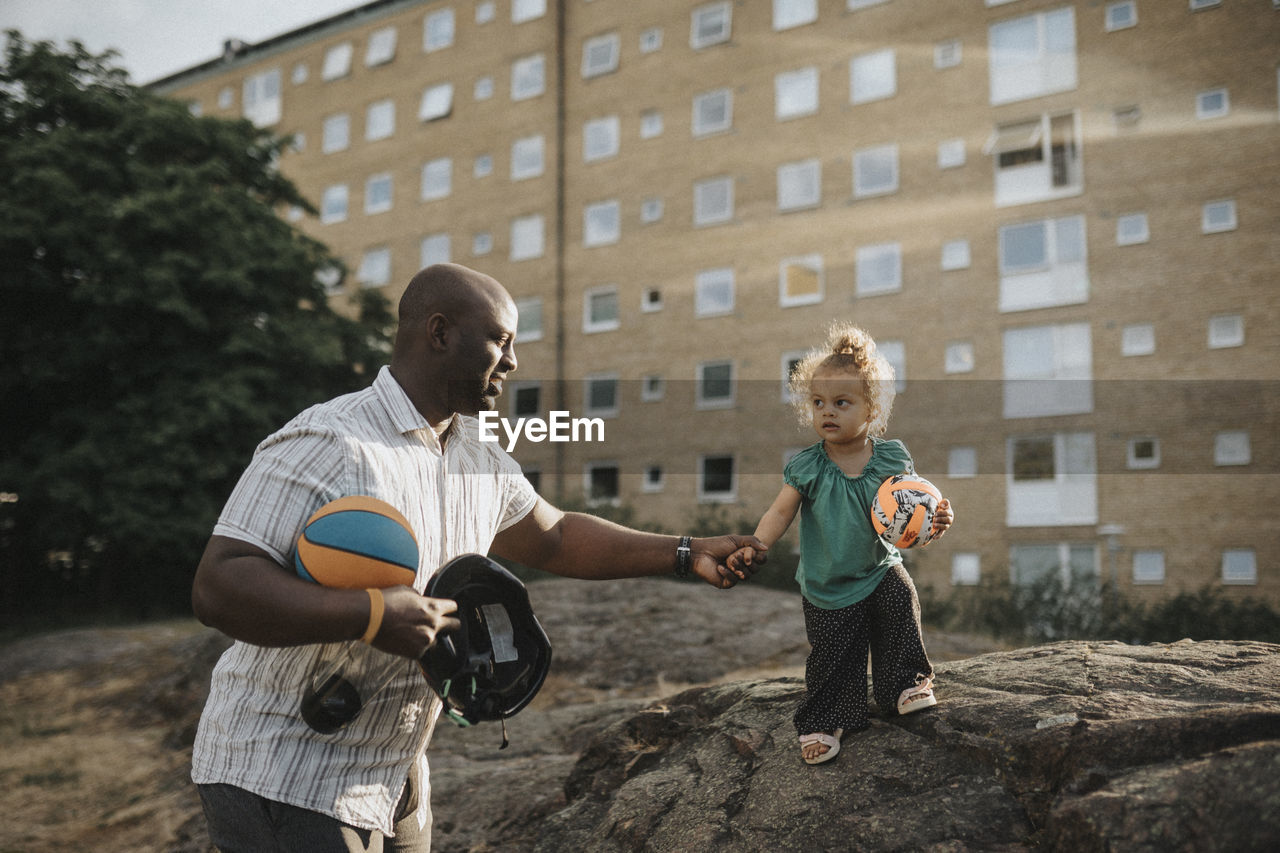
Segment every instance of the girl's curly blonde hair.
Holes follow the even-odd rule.
[[[868,432],[876,437],[885,433],[895,394],[895,373],[891,364],[877,352],[876,344],[870,335],[862,329],[851,324],[837,321],[829,327],[825,346],[810,351],[791,373],[788,385],[796,413],[803,427],[808,428],[812,422],[810,387],[814,376],[820,372],[834,372],[847,374],[861,379],[864,393],[871,415]]]

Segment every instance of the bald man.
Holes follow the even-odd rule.
[[[723,564],[742,545],[764,546],[752,537],[685,538],[634,531],[585,514],[561,512],[537,496],[513,459],[495,443],[479,441],[477,413],[494,409],[507,375],[516,369],[517,312],[512,298],[496,279],[459,265],[439,264],[415,274],[403,295],[392,357],[369,388],[308,409],[260,445],[222,512],[197,570],[191,599],[198,618],[236,640],[218,662],[193,749],[193,771],[215,845],[224,851],[295,850],[317,853],[376,850],[426,852],[430,847],[431,820],[425,751],[441,704],[412,665],[441,634],[458,628],[454,602],[420,594],[434,570],[462,552],[493,553],[555,574],[586,579],[614,579],[688,571],[722,589],[742,579]],[[385,589],[382,622],[376,626],[369,592],[326,588],[301,580],[287,566],[303,523],[319,506],[344,495],[369,495],[390,502],[411,522],[422,558],[415,585]],[[379,666],[392,654],[407,660],[400,673],[349,725],[330,735],[311,730],[297,712],[317,662],[333,656],[339,648],[352,655],[354,671]]]

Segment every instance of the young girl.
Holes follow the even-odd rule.
[[[868,514],[877,489],[886,478],[913,470],[913,461],[901,441],[882,439],[893,400],[894,371],[867,333],[851,325],[833,325],[826,348],[812,352],[795,370],[790,384],[803,423],[810,423],[821,440],[800,452],[785,466],[783,489],[761,519],[754,535],[770,547],[785,533],[799,510],[801,555],[796,577],[802,592],[807,636],[812,647],[805,669],[807,695],[794,717],[804,761],[815,765],[838,755],[842,733],[869,727],[866,685],[867,656],[870,649],[874,696],[879,707],[904,714],[937,704],[932,691],[932,669],[921,638],[919,600],[897,549],[876,537]],[[934,516],[935,535],[941,535],[954,521],[950,504],[943,500]],[[729,565],[736,570],[757,558],[753,549],[743,548],[730,557]]]

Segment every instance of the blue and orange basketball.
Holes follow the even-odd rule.
[[[418,546],[411,528],[402,514],[386,502],[368,496],[348,496],[333,501],[320,508],[309,518],[297,542],[294,563],[300,577],[330,587],[353,589],[378,588],[413,584],[419,560]]]
[[[878,489],[871,510],[871,522],[878,536],[885,542],[898,548],[907,548],[927,544],[933,537],[933,517],[942,499],[940,491],[929,481],[914,474],[899,474],[884,481]]]

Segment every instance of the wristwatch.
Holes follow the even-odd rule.
[[[692,562],[691,543],[692,537],[686,535],[681,537],[680,542],[676,550],[677,560],[676,567],[674,573],[675,577],[680,578],[686,578],[690,573]]]

